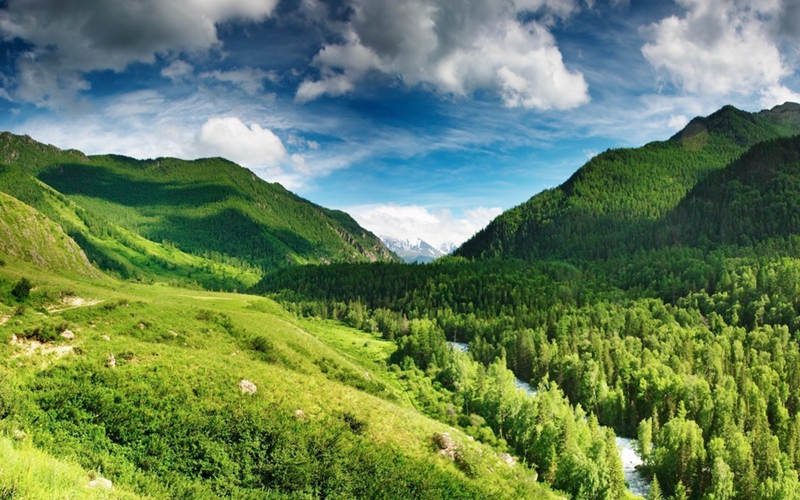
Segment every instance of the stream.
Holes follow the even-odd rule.
[[[650,491],[650,484],[647,479],[636,467],[643,463],[636,451],[634,446],[635,440],[628,438],[616,437],[616,442],[620,458],[622,462],[625,480],[631,493],[646,498]],[[528,395],[535,396],[537,392],[530,384],[515,377],[515,384],[517,388],[525,391]],[[467,343],[447,341],[451,348],[466,353],[470,349]]]

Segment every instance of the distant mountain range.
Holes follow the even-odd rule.
[[[379,237],[386,247],[408,263],[429,263],[452,252],[456,247],[453,243],[446,243],[436,247],[419,238],[409,239],[400,239],[382,235]]]

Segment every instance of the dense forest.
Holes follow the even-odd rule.
[[[427,412],[445,419],[448,403],[484,419],[494,433],[485,439],[501,438],[546,481],[578,498],[616,498],[613,467],[592,456],[602,439],[561,419],[541,420],[542,399],[562,397],[576,415],[585,414],[589,429],[605,426],[624,436],[637,437],[645,473],[653,479],[650,498],[701,499],[800,499],[800,239],[798,235],[800,140],[788,136],[797,124],[796,105],[751,115],[728,107],[707,118],[697,119],[669,141],[633,150],[610,151],[592,160],[565,183],[504,214],[451,257],[423,267],[394,264],[317,266],[285,269],[267,276],[254,290],[274,297],[298,315],[335,319],[396,342],[394,361],[401,369],[417,368],[433,379],[440,405],[431,404]],[[529,403],[511,385],[492,382],[504,367],[539,390]],[[447,341],[469,343],[468,355],[453,351]]]

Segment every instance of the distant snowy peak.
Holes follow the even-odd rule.
[[[421,262],[419,263],[431,262],[453,251],[456,247],[451,243],[446,243],[437,248],[430,244],[419,238],[401,239],[385,236],[380,236],[380,238],[388,248],[407,262]]]
[[[445,255],[451,254],[453,252],[457,249],[457,245],[451,242],[441,244],[437,249]]]

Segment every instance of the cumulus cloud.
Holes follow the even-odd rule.
[[[791,6],[795,3],[784,0],[677,0],[686,12],[681,16],[671,16],[649,26],[646,31],[651,40],[642,49],[643,54],[654,67],[665,72],[677,86],[690,93],[715,95],[759,93],[768,97],[787,93],[780,80],[793,73],[780,50],[781,19],[797,8]]]
[[[198,137],[198,149],[206,153],[210,156],[220,156],[245,166],[252,167],[272,166],[282,162],[287,156],[287,152],[280,138],[271,131],[263,128],[257,124],[245,125],[239,118],[233,117],[209,118],[202,127]]]
[[[580,8],[576,1],[557,0],[466,0],[459,2],[444,0],[351,0],[348,4],[351,14],[346,21],[331,22],[332,29],[337,30],[343,42],[325,45],[314,57],[313,64],[319,70],[320,78],[307,78],[297,90],[296,99],[301,103],[326,95],[335,96],[348,93],[371,72],[398,79],[408,86],[423,85],[443,94],[462,96],[480,90],[494,90],[507,106],[543,109],[568,109],[589,102],[588,87],[581,73],[567,69],[548,25],[559,19],[566,19]],[[314,0],[306,0],[303,4],[311,16],[319,17],[325,10]]]
[[[89,87],[82,77],[84,73],[95,70],[121,71],[134,62],[153,63],[157,54],[204,51],[219,45],[216,28],[218,23],[236,19],[261,20],[272,13],[279,0],[140,0],[135,2],[126,0],[8,0],[6,9],[0,10],[0,36],[6,40],[18,38],[32,45],[32,50],[17,61],[19,74],[15,93],[22,99],[41,105],[50,105]]]
[[[459,245],[485,226],[503,211],[498,207],[478,207],[464,211],[461,217],[455,217],[449,209],[431,209],[416,205],[402,205],[389,204],[385,205],[372,205],[353,207],[345,209],[364,227],[377,234],[403,239],[419,238],[437,247],[448,244]]]

